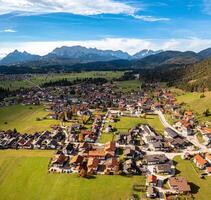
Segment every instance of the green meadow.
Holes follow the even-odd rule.
[[[211,115],[207,117],[204,116],[203,113],[206,109],[209,109],[211,113],[211,92],[197,93],[199,92],[188,92],[177,96],[176,98],[177,98],[178,103],[185,103],[185,107],[194,111],[200,121],[209,121],[211,124]],[[204,96],[202,99],[201,95],[204,94]]]
[[[160,121],[158,116],[156,115],[147,115],[146,118],[130,117],[121,117],[120,116],[119,121],[112,123],[108,123],[114,128],[117,130],[117,133],[128,133],[129,130],[139,124],[147,124],[151,126],[156,132],[162,135],[163,135],[164,131],[164,127]],[[99,140],[100,143],[105,143],[109,141],[115,140],[115,134],[111,132],[112,133],[107,133],[103,132]]]
[[[175,161],[177,172],[177,176],[181,176],[186,177],[191,187],[192,192],[195,200],[206,200],[211,199],[211,176],[207,177],[207,175],[204,179],[200,178],[200,176],[194,168],[194,164],[192,161],[188,160],[182,160],[180,156],[178,156],[174,158],[174,163]]]
[[[36,131],[40,131],[49,130],[51,125],[56,125],[60,123],[58,120],[50,119],[43,119],[47,116],[48,112],[44,110],[44,106],[35,106],[15,105],[14,105],[6,107],[0,108],[0,130],[6,130],[11,129],[12,131],[15,127],[17,131],[18,131],[22,133],[35,133]],[[37,121],[37,117],[38,118],[42,119],[40,121]]]
[[[0,87],[7,88],[8,88],[11,90],[13,90],[21,88],[29,88],[34,87],[34,84],[41,85],[44,83],[52,81],[56,81],[64,79],[66,79],[70,81],[72,81],[78,78],[80,79],[87,78],[105,78],[109,80],[110,80],[114,78],[118,78],[120,77],[125,73],[121,71],[93,71],[91,72],[81,72],[77,73],[75,72],[71,73],[49,74],[43,74],[35,75],[30,78],[30,82],[27,80],[0,80]]]
[[[161,134],[163,134],[164,128],[157,115],[145,115],[147,116],[142,118],[134,117],[120,117],[119,121],[118,121],[115,123],[110,123],[112,126],[116,128],[118,132],[128,132],[128,130],[134,127],[138,124],[148,124],[158,132]]]
[[[98,175],[95,177],[88,179],[79,177],[75,174],[48,174],[47,168],[50,158],[53,154],[53,151],[7,150],[0,150],[0,199],[3,200],[71,200],[96,200],[100,199],[107,200],[124,200],[129,198],[133,192],[133,184],[145,184],[145,177],[141,176],[123,177],[125,176],[114,176]]]

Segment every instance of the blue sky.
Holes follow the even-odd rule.
[[[89,47],[96,47],[102,49],[120,49],[128,52],[132,54],[144,48],[159,49],[192,50],[197,51],[211,46],[211,0],[35,0],[0,0],[0,57],[15,49],[24,50],[34,53],[44,55],[56,47],[64,45],[70,46],[75,45],[81,45]]]

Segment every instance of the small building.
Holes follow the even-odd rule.
[[[150,186],[147,188],[147,197],[150,198],[156,198],[157,197],[157,193],[154,187]]]
[[[152,174],[147,176],[146,184],[147,186],[151,185],[152,186],[156,186],[157,184],[157,176],[156,176]]]
[[[204,169],[208,163],[207,160],[205,160],[200,154],[196,154],[198,155],[195,155],[193,160],[196,165],[199,169]]]

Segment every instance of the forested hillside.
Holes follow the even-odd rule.
[[[182,67],[176,68],[158,68],[150,70],[141,70],[140,74],[143,79],[150,81],[156,81],[167,82],[169,86],[176,86],[182,89],[184,89],[188,91],[200,91],[211,90],[211,59],[207,59],[199,63],[191,65],[187,65]]]

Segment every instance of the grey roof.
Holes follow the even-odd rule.
[[[175,131],[170,128],[165,128],[166,133],[171,137],[174,138],[178,136],[178,135]]]

